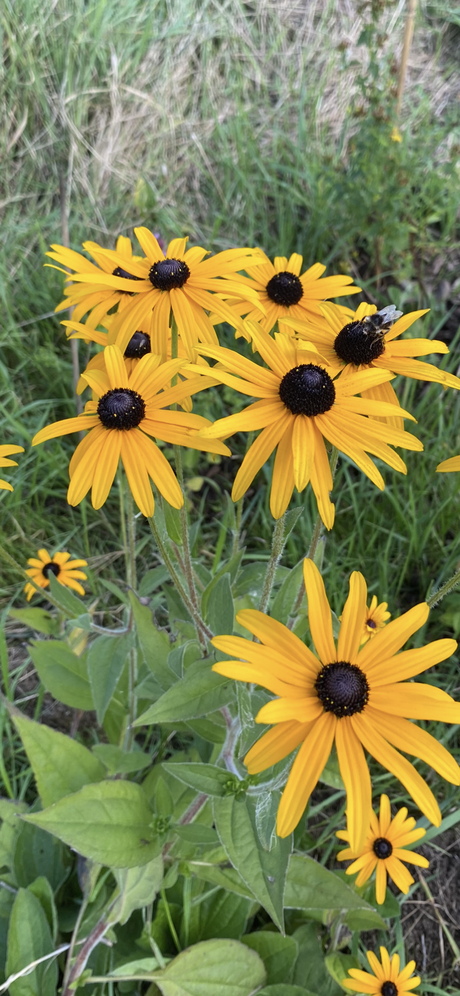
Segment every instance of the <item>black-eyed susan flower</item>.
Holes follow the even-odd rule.
[[[391,959],[386,948],[380,947],[381,962],[372,951],[367,951],[367,957],[373,974],[357,969],[352,968],[348,970],[348,977],[342,980],[342,985],[347,989],[369,996],[403,996],[416,988],[420,983],[420,978],[412,974],[416,966],[415,960],[410,961],[404,969],[400,971],[400,959],[398,954],[394,954]]]
[[[245,290],[256,289],[264,311],[256,305],[246,309],[247,318],[259,322],[266,331],[270,332],[278,322],[287,316],[300,319],[321,318],[320,301],[330,298],[359,293],[362,288],[353,285],[353,278],[342,274],[323,277],[326,267],[318,262],[302,273],[303,257],[295,252],[289,257],[275,257],[273,262],[263,253],[263,264],[254,268],[250,265],[245,267],[249,277],[243,278]],[[239,312],[243,304],[241,294],[237,297],[232,294],[232,303]],[[348,309],[342,309],[348,314]]]
[[[154,499],[149,477],[168,503],[177,508],[183,505],[182,491],[169,462],[151,437],[195,449],[229,455],[229,449],[219,440],[202,439],[198,432],[210,424],[208,420],[194,414],[169,410],[169,406],[208,387],[213,379],[199,376],[170,388],[171,380],[185,363],[184,359],[176,359],[161,363],[160,357],[150,354],[143,356],[129,377],[122,353],[116,345],[110,345],[104,351],[106,369],[87,372],[85,376],[97,400],[88,401],[82,415],[54,423],[39,431],[32,441],[32,445],[66,434],[88,429],[88,434],[79,444],[69,464],[70,483],[67,498],[70,505],[77,505],[91,488],[93,508],[100,508],[106,501],[121,458],[134,499],[145,516],[154,515]]]
[[[426,338],[397,339],[418,319],[427,313],[428,309],[411,312],[405,315],[390,306],[378,312],[376,306],[362,303],[351,318],[345,318],[328,302],[323,302],[320,307],[325,321],[320,323],[290,323],[297,335],[315,344],[332,368],[342,368],[346,377],[360,369],[379,368],[414,379],[439,383],[446,387],[460,388],[460,379],[430,363],[420,362],[416,357],[438,353],[449,353],[448,347],[443,341]],[[392,386],[388,383],[374,386],[364,392],[363,397],[399,403]],[[392,423],[402,428],[402,418]]]
[[[322,519],[328,529],[332,528],[335,509],[328,496],[332,486],[332,478],[324,440],[328,441],[351,459],[382,490],[384,486],[383,478],[367,453],[373,453],[396,470],[406,473],[405,464],[390,446],[422,450],[420,441],[403,430],[378,422],[368,415],[391,415],[394,406],[386,402],[364,399],[355,395],[372,386],[384,383],[394,376],[388,371],[376,370],[358,371],[345,379],[326,363],[322,356],[307,344],[296,344],[288,334],[277,333],[274,339],[253,322],[247,324],[259,352],[270,369],[245,359],[235,351],[219,347],[200,347],[200,351],[220,362],[211,372],[216,379],[245,394],[260,399],[239,413],[219,420],[204,435],[223,438],[237,431],[263,430],[246,454],[234,482],[231,496],[235,502],[246,492],[256,474],[276,448],[269,507],[275,518],[279,518],[288,506],[294,487],[300,492],[311,482]],[[405,412],[403,417],[414,418]]]
[[[364,632],[361,641],[361,646],[369,639],[374,637],[386,624],[391,617],[391,613],[387,611],[388,603],[385,602],[379,603],[376,594],[372,598],[370,606],[366,606],[366,614],[364,624]]]
[[[57,579],[59,583],[73,589],[84,597],[85,591],[79,580],[86,580],[87,576],[80,568],[87,566],[87,561],[83,559],[70,560],[70,552],[56,552],[52,558],[46,549],[44,548],[38,550],[37,558],[29,558],[27,562],[30,566],[26,572],[40,588],[45,588],[50,586],[49,575],[53,574]],[[35,586],[27,582],[24,589],[28,602],[36,592]]]
[[[108,345],[118,345],[121,341],[119,331],[121,315],[107,316],[105,322],[106,332],[94,329],[88,325],[71,320],[62,322],[66,328],[69,338],[76,338],[95,343],[105,348]],[[128,376],[132,373],[139,360],[144,356],[153,352],[151,328],[151,316],[134,332],[124,350],[124,355]],[[100,352],[92,357],[77,384],[77,394],[81,394],[88,385],[85,374],[94,370],[105,370],[104,352]],[[177,376],[179,381],[196,377],[196,373],[189,371],[187,366],[183,366]],[[166,359],[172,359],[172,340],[171,329],[167,329]],[[177,343],[177,356],[187,362],[187,356],[183,342],[179,339]],[[209,373],[209,365],[203,357],[198,357],[197,362],[203,373]],[[190,397],[182,399],[181,406],[186,411],[192,411],[192,402]]]
[[[378,904],[383,904],[385,899],[388,875],[400,891],[407,894],[414,879],[403,862],[428,868],[430,863],[426,858],[416,852],[405,849],[411,844],[425,836],[426,831],[422,828],[415,828],[415,818],[409,817],[407,807],[402,807],[392,820],[389,797],[382,793],[380,803],[379,817],[372,811],[370,827],[362,851],[357,854],[350,846],[339,852],[337,856],[338,860],[353,860],[346,870],[349,875],[357,873],[356,886],[362,886],[376,871],[376,898]],[[335,836],[349,843],[349,835],[347,830],[338,830]]]
[[[176,238],[169,243],[165,254],[152,233],[145,227],[134,229],[146,257],[130,264],[130,272],[137,280],[134,290],[136,295],[127,305],[121,328],[120,348],[124,351],[133,334],[151,313],[153,347],[156,354],[166,357],[166,338],[172,312],[188,356],[194,358],[193,346],[199,341],[213,343],[218,342],[214,327],[208,316],[209,312],[217,313],[221,321],[242,324],[224,300],[217,296],[219,291],[242,295],[254,304],[258,299],[257,292],[251,284],[247,289],[237,271],[249,266],[256,267],[261,257],[259,249],[239,248],[225,250],[206,260],[209,251],[197,246],[186,250],[187,238]],[[116,291],[133,291],[129,281],[111,272],[105,276],[105,286]],[[89,285],[98,283],[99,276],[86,270],[72,274],[72,281]],[[123,268],[123,257],[107,250],[98,250],[111,261]]]
[[[4,467],[17,466],[17,461],[14,461],[8,458],[13,454],[24,452],[24,448],[16,445],[2,444],[0,447],[0,467]],[[6,481],[0,479],[0,490],[14,491],[12,485]]]
[[[442,639],[420,648],[397,653],[412,634],[425,624],[429,614],[428,604],[421,603],[394,620],[361,648],[361,639],[367,604],[367,585],[359,571],[351,574],[349,595],[344,607],[337,646],[333,638],[332,617],[321,574],[311,559],[303,561],[310,630],[316,655],[284,625],[256,610],[242,610],[237,621],[259,639],[260,645],[240,637],[218,636],[212,641],[218,649],[238,659],[214,664],[217,673],[242,681],[256,683],[278,696],[260,709],[255,721],[274,725],[250,750],[244,759],[250,774],[257,774],[278,762],[300,746],[280,802],[277,819],[277,834],[284,838],[296,827],[327,761],[335,740],[340,770],[347,794],[347,826],[352,850],[360,854],[371,822],[372,801],[371,784],[365,750],[401,781],[420,809],[437,826],[441,821],[440,809],[425,779],[398,751],[416,755],[453,784],[460,784],[460,767],[443,745],[408,719],[429,719],[460,723],[460,705],[440,688],[407,680],[450,656],[456,648],[455,640]]]
[[[94,259],[94,264],[84,255],[61,245],[55,244],[51,247],[53,251],[45,254],[62,265],[53,268],[63,271],[69,280],[68,269],[94,278],[89,284],[72,283],[64,289],[65,298],[56,306],[56,312],[72,307],[74,321],[78,321],[88,313],[87,323],[95,328],[104,321],[109,312],[116,308],[121,311],[130,301],[139,278],[131,272],[131,264],[141,261],[142,257],[133,256],[131,239],[120,235],[117,240],[116,250],[103,250],[97,243],[89,242],[83,243],[83,247]],[[121,290],[108,281],[108,277],[123,278],[123,286]]]

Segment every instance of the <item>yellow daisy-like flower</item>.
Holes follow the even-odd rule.
[[[142,257],[133,256],[131,239],[120,235],[117,240],[116,250],[104,250],[96,243],[90,241],[83,243],[83,248],[95,259],[93,264],[87,257],[64,246],[53,244],[52,251],[45,254],[62,265],[53,268],[63,271],[69,280],[74,280],[68,274],[68,269],[93,277],[90,285],[74,283],[64,289],[65,298],[55,308],[56,312],[72,307],[74,320],[78,321],[89,312],[87,323],[94,328],[103,323],[109,312],[116,308],[121,312],[130,302],[138,277],[131,272],[131,265],[142,260]],[[108,276],[123,279],[123,290],[106,281]]]
[[[458,455],[447,459],[447,460],[441,462],[436,468],[436,472],[451,472],[460,471],[460,456]]]
[[[24,448],[21,446],[5,444],[0,445],[0,467],[17,466],[17,462],[7,458],[11,455],[24,452]],[[4,490],[13,491],[13,486],[6,481],[0,479],[0,490]]]
[[[302,274],[303,257],[295,252],[289,257],[275,257],[273,264],[263,252],[263,265],[253,268],[249,266],[244,267],[250,277],[242,278],[246,291],[255,288],[258,293],[264,312],[257,305],[247,309],[247,318],[259,322],[266,331],[270,332],[277,322],[288,316],[305,320],[321,318],[320,301],[330,298],[359,293],[362,289],[353,285],[353,278],[342,274],[325,277],[321,277],[327,267],[317,262]],[[239,310],[242,304],[241,295],[232,297],[232,304]]]
[[[97,399],[88,402],[82,415],[57,422],[39,431],[32,441],[32,445],[66,434],[88,429],[92,431],[79,443],[69,465],[70,483],[67,496],[68,504],[77,505],[92,487],[92,506],[99,509],[107,499],[121,458],[134,499],[144,516],[152,516],[154,512],[154,499],[149,477],[168,503],[177,509],[183,505],[183,494],[169,462],[150,436],[190,448],[229,455],[230,451],[220,440],[202,439],[198,432],[209,425],[209,420],[197,415],[169,410],[169,406],[208,387],[215,379],[199,376],[170,388],[171,380],[187,361],[183,359],[170,360],[162,364],[160,357],[149,354],[143,357],[129,377],[122,353],[116,345],[110,345],[104,351],[106,369],[87,372],[85,376]]]
[[[136,279],[135,296],[125,307],[125,318],[120,327],[120,347],[123,352],[133,334],[151,314],[153,347],[156,354],[166,357],[167,336],[171,310],[188,356],[194,358],[194,347],[198,341],[213,343],[218,342],[214,327],[208,316],[208,311],[218,314],[221,321],[227,321],[234,325],[242,324],[225,301],[218,296],[219,291],[242,295],[253,304],[258,300],[257,292],[252,285],[246,288],[237,270],[257,265],[261,257],[260,251],[247,248],[227,249],[206,260],[208,251],[201,247],[195,246],[186,250],[187,238],[177,238],[170,242],[164,254],[154,235],[146,228],[135,228],[135,233],[147,258],[130,263],[130,272]],[[108,273],[105,277],[105,286],[115,291],[133,291],[132,283],[116,274]],[[86,270],[72,275],[72,281],[87,284],[97,284],[100,276]],[[123,267],[123,256],[99,249],[111,262]]]
[[[217,347],[199,349],[220,362],[211,372],[216,379],[243,393],[260,399],[239,413],[219,420],[204,435],[223,438],[237,431],[263,430],[248,451],[236,476],[231,496],[235,502],[245,493],[257,473],[276,447],[269,508],[276,519],[285,512],[295,486],[300,493],[311,481],[322,519],[328,530],[333,527],[335,509],[329,498],[332,479],[324,438],[346,455],[381,489],[385,488],[383,478],[367,453],[372,453],[397,470],[406,473],[405,464],[390,446],[398,446],[419,451],[423,449],[421,442],[407,432],[379,422],[367,416],[391,415],[394,405],[355,396],[368,387],[386,382],[394,376],[388,371],[378,370],[358,371],[347,378],[337,377],[338,369],[330,368],[315,348],[296,344],[288,334],[279,333],[273,338],[254,323],[247,323],[258,350],[270,369],[249,361],[233,350]],[[399,409],[399,413],[413,420],[410,414]]]
[[[321,309],[325,323],[289,323],[298,335],[315,344],[332,368],[342,368],[345,376],[351,375],[357,370],[378,368],[418,380],[440,383],[444,386],[460,389],[460,379],[454,375],[440,369],[432,364],[421,362],[414,357],[436,353],[449,353],[448,347],[444,342],[425,338],[413,338],[396,341],[417,319],[426,314],[429,309],[412,312],[404,315],[391,305],[378,312],[375,306],[364,303],[360,304],[352,318],[345,318],[327,302],[323,302]],[[385,383],[371,388],[362,393],[364,397],[400,404],[390,383]],[[396,417],[392,424],[402,428],[402,418]]]
[[[406,847],[425,836],[426,831],[422,828],[414,829],[416,821],[413,817],[408,818],[408,810],[403,806],[392,820],[390,802],[387,794],[381,794],[379,818],[373,811],[371,815],[371,823],[362,852],[358,854],[350,846],[339,852],[337,856],[338,860],[354,860],[346,870],[348,875],[358,872],[355,885],[362,886],[376,869],[376,898],[378,904],[383,904],[385,900],[388,874],[400,891],[407,894],[414,879],[402,862],[429,868],[429,860],[414,851],[406,851]],[[349,843],[349,833],[345,830],[338,830],[335,836]]]
[[[390,958],[387,949],[382,946],[380,950],[381,962],[372,951],[367,951],[368,961],[374,975],[354,968],[348,970],[348,974],[351,978],[342,979],[342,985],[346,988],[367,996],[403,996],[416,988],[420,983],[420,978],[412,975],[416,965],[415,961],[411,960],[401,972],[399,954],[395,954]]]
[[[419,648],[397,653],[411,635],[424,625],[430,612],[427,603],[421,603],[391,622],[361,649],[361,639],[367,604],[367,585],[360,572],[351,574],[349,595],[345,604],[337,644],[333,639],[332,616],[321,575],[312,560],[306,559],[303,563],[310,629],[317,656],[284,625],[256,610],[240,611],[237,621],[259,639],[260,645],[240,637],[218,636],[212,642],[216,648],[237,659],[214,664],[213,670],[232,679],[258,684],[278,696],[260,709],[255,722],[275,724],[250,750],[244,759],[250,775],[266,770],[300,746],[278,808],[277,834],[284,838],[296,827],[327,761],[335,740],[340,771],[347,793],[347,824],[352,851],[361,853],[371,820],[372,804],[371,784],[365,750],[400,781],[429,820],[439,827],[441,820],[440,809],[426,781],[398,750],[411,754],[426,762],[451,783],[460,785],[460,766],[436,739],[407,719],[429,719],[460,723],[460,705],[440,688],[407,680],[449,657],[457,647],[456,641],[447,638]]]
[[[87,561],[83,559],[70,560],[70,552],[57,552],[52,558],[46,549],[42,548],[38,551],[37,558],[29,558],[27,562],[31,567],[25,572],[42,588],[49,587],[49,575],[52,573],[62,585],[70,587],[84,597],[85,591],[78,579],[87,580],[87,575],[79,568],[87,566]],[[36,592],[35,588],[28,582],[24,588],[28,602]]]
[[[364,624],[364,632],[361,641],[361,646],[369,639],[375,636],[386,624],[391,617],[391,613],[387,612],[388,603],[384,602],[378,603],[377,596],[373,595],[370,607],[366,607],[366,616]]]

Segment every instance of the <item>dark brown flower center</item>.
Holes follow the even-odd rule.
[[[108,429],[129,430],[137,427],[145,416],[145,404],[141,396],[136,392],[130,389],[114,389],[107,392],[98,402],[97,413],[104,427]]]
[[[118,266],[112,271],[112,275],[122,278],[136,281],[141,279],[141,278],[133,275],[128,272],[120,266]]]
[[[375,629],[377,624],[376,623],[373,619],[369,618],[366,623],[366,625],[372,629]]]
[[[151,352],[151,344],[150,337],[145,333],[141,331],[136,331],[131,338],[125,350],[124,357],[140,359],[143,356]]]
[[[369,695],[369,687],[366,677],[359,667],[345,661],[331,663],[322,667],[315,682],[315,688],[326,712],[331,712],[340,718],[362,712],[368,701]]]
[[[164,291],[182,287],[186,282],[190,276],[190,271],[188,266],[184,261],[173,258],[168,258],[153,264],[149,272],[149,278],[153,286],[157,289]]]
[[[398,990],[395,984],[391,981],[385,981],[382,985],[380,991],[382,996],[398,996]]]
[[[282,271],[272,277],[266,286],[266,291],[270,299],[276,303],[287,307],[297,304],[301,299],[304,292],[302,284],[298,276],[288,271]]]
[[[280,398],[293,415],[301,415],[314,416],[325,413],[333,406],[336,394],[333,381],[324,369],[313,364],[301,364],[288,372],[281,381],[279,389]]]
[[[375,854],[378,858],[383,860],[390,857],[393,851],[393,847],[391,843],[388,839],[382,837],[375,839],[373,845],[373,849]]]
[[[385,350],[385,343],[383,331],[376,330],[371,324],[360,321],[355,321],[344,326],[335,339],[334,348],[337,355],[345,362],[358,366],[362,364],[369,364],[380,356]]]
[[[48,564],[44,565],[42,569],[42,573],[45,578],[49,578],[48,577],[50,573],[57,577],[60,573],[61,570],[60,565],[54,562],[49,562]]]

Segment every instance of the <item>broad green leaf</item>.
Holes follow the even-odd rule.
[[[290,572],[283,582],[278,591],[272,605],[270,614],[274,618],[284,624],[286,624],[293,609],[303,578],[303,564],[299,562]]]
[[[240,798],[232,795],[213,799],[214,818],[219,837],[233,866],[251,890],[255,898],[267,911],[278,928],[283,932],[283,901],[287,871],[292,844],[292,838],[277,838],[275,844],[270,852],[264,850],[259,840],[255,823],[255,805],[252,799],[246,795]]]
[[[140,867],[115,869],[114,874],[120,894],[117,898],[114,905],[109,914],[110,922],[124,924],[128,921],[133,911],[147,906],[153,902],[162,885],[163,879],[163,862],[161,853],[151,861]]]
[[[46,689],[59,701],[73,708],[84,710],[94,710],[94,704],[87,672],[86,655],[76,656],[63,641],[32,641],[29,649],[30,655],[42,682]]]
[[[210,846],[218,846],[218,839],[216,831],[204,824],[196,823],[174,826],[174,832],[182,839],[187,842],[195,844],[204,844]]]
[[[232,634],[234,625],[234,610],[230,574],[224,574],[214,585],[209,595],[207,613],[207,621],[211,631],[215,634]]]
[[[35,722],[15,712],[12,716],[33,770],[42,804],[45,809],[65,796],[75,793],[87,783],[101,781],[105,776],[105,769],[98,759],[86,748],[75,740],[47,726]]]
[[[139,643],[145,663],[156,679],[163,690],[167,690],[173,685],[175,680],[174,675],[168,666],[167,662],[171,647],[167,634],[157,629],[153,621],[151,610],[146,606],[142,605],[136,595],[130,591],[129,596],[130,603],[133,613]]]
[[[85,603],[71,591],[68,587],[61,584],[54,574],[51,571],[48,577],[51,594],[56,601],[57,601],[67,617],[71,619],[75,618],[82,614],[85,610]]]
[[[98,581],[108,590],[123,604],[129,605],[127,594],[116,584],[112,581],[102,578],[104,577],[99,576]]]
[[[122,748],[109,744],[97,744],[92,747],[92,752],[106,769],[110,776],[120,773],[130,773],[139,771],[151,764],[152,760],[151,756],[139,750],[134,750],[126,753]]]
[[[262,792],[257,795],[255,807],[255,823],[259,840],[262,846],[266,851],[270,851],[277,841],[276,826],[277,814],[281,797],[281,792],[276,790]]]
[[[198,792],[205,793],[210,796],[223,797],[228,791],[229,787],[234,784],[235,777],[226,770],[210,764],[195,762],[179,762],[177,763],[165,764],[161,765],[167,772]]]
[[[158,962],[155,958],[151,957],[141,958],[121,964],[111,971],[109,978],[117,979],[120,977],[130,979],[133,975],[138,976],[153,972],[159,967]]]
[[[285,544],[289,536],[293,530],[303,512],[303,507],[302,505],[288,511],[285,515],[284,522],[284,534],[283,539]]]
[[[111,867],[130,868],[137,865],[142,866],[157,856],[161,849],[161,841],[151,828],[152,812],[143,790],[135,783],[118,780],[86,785],[78,792],[61,800],[41,813],[28,814],[24,819],[58,837],[83,855],[98,863]]]
[[[189,669],[182,680],[178,681],[153,705],[135,721],[134,726],[166,723],[197,718],[204,716],[231,702],[234,697],[234,683],[212,671],[209,663],[203,668],[191,674]]]
[[[13,864],[14,854],[18,835],[24,826],[19,818],[21,814],[27,812],[28,807],[26,803],[12,800],[0,799],[0,817],[1,821],[0,832],[0,867],[4,866],[11,868]]]
[[[297,957],[298,951],[297,945],[294,939],[271,931],[257,931],[243,937],[241,942],[256,951],[263,960],[267,974],[267,985],[289,981],[293,967]]]
[[[34,894],[40,902],[45,913],[52,936],[53,943],[56,943],[58,925],[57,912],[55,903],[53,890],[47,878],[43,876],[40,876],[28,886],[28,891]]]
[[[196,863],[193,861],[188,861],[188,866],[196,877],[213,885],[219,886],[229,891],[248,898],[252,898],[253,894],[236,870],[232,867],[223,867],[210,863],[209,864],[203,860]]]
[[[265,986],[260,990],[258,991],[257,996],[318,996],[318,994],[297,985],[278,983],[273,985]]]
[[[26,889],[19,889],[12,909],[8,933],[6,972],[7,976],[14,975],[29,964],[49,953],[54,949],[50,930],[45,913],[38,898]],[[10,983],[9,992],[12,996],[55,996],[58,977],[57,960],[53,958],[37,966],[30,974]]]
[[[293,969],[292,980],[293,984],[302,987],[306,984],[313,993],[317,993],[321,996],[343,996],[343,988],[338,986],[328,972],[325,965],[322,941],[319,925],[310,922],[300,927],[294,932],[293,937],[298,946],[298,955]]]
[[[169,571],[163,566],[159,566],[146,572],[139,584],[138,589],[138,593],[140,597],[145,597],[153,592],[162,584],[170,579]]]
[[[236,940],[224,939],[212,939],[197,944],[180,953],[162,972],[155,973],[154,980],[164,996],[249,996],[265,982],[266,974],[263,963],[257,954]]]
[[[350,968],[361,969],[359,961],[352,955],[348,955],[337,951],[325,956],[325,964],[328,971],[332,978],[341,986],[344,979],[348,978],[348,971]]]
[[[334,916],[341,914],[345,922],[348,923],[348,917],[358,912],[366,914],[366,929],[386,929],[386,923],[367,902],[356,892],[342,881],[340,877],[322,866],[311,858],[299,855],[292,855],[289,866],[284,902],[286,908],[303,909],[313,915],[320,913],[325,916],[329,923]]]
[[[223,744],[226,734],[227,729],[224,717],[220,711],[216,711],[206,717],[189,721],[186,725],[195,733],[203,739],[214,744]]]
[[[181,522],[179,510],[173,508],[166,500],[163,504],[163,509],[166,528],[169,538],[176,544],[182,546]]]
[[[56,635],[58,631],[58,622],[50,613],[43,609],[31,607],[23,609],[10,609],[8,613],[9,617],[16,619],[25,625],[38,632],[48,635]]]
[[[54,892],[61,886],[68,876],[72,859],[59,840],[51,836],[39,827],[22,821],[21,829],[18,835],[14,852],[12,869],[16,884],[21,887],[27,887],[41,876],[46,876]]]
[[[206,896],[202,902],[192,904],[190,915],[190,921],[187,925],[183,916],[179,938],[184,947],[203,941],[218,938],[231,938],[237,940],[246,932],[248,920],[258,908],[258,904],[251,899],[227,892],[224,888]]]
[[[400,917],[402,912],[401,906],[394,894],[388,888],[386,892],[384,904],[377,905],[375,886],[375,881],[369,883],[358,889],[359,893],[372,907],[376,908],[379,914],[385,919],[393,917]],[[354,881],[351,877],[349,881]]]
[[[94,705],[97,715],[98,722],[102,725],[107,708],[119,681],[129,653],[133,645],[133,635],[129,633],[120,637],[100,636],[92,643],[87,655],[87,667]]]
[[[209,599],[214,588],[225,574],[230,575],[230,583],[232,584],[238,573],[244,553],[244,548],[228,561],[224,563],[214,576],[210,578],[201,596],[201,605],[203,616],[206,619],[208,615]]]

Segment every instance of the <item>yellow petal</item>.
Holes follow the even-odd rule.
[[[367,586],[363,575],[359,572],[352,572],[349,583],[349,594],[343,610],[340,630],[338,639],[337,654],[338,660],[354,663],[360,646],[367,610]]]
[[[337,656],[333,636],[331,612],[321,575],[313,560],[306,558],[303,563],[304,578],[308,602],[308,611],[310,628],[314,644],[317,652],[324,666],[337,660]]]
[[[278,810],[277,823],[277,832],[280,837],[286,837],[294,830],[301,818],[313,790],[316,785],[330,754],[334,738],[337,721],[335,716],[331,713],[324,713],[321,717],[315,722],[306,737],[296,757],[290,772],[287,784],[282,796]]]

